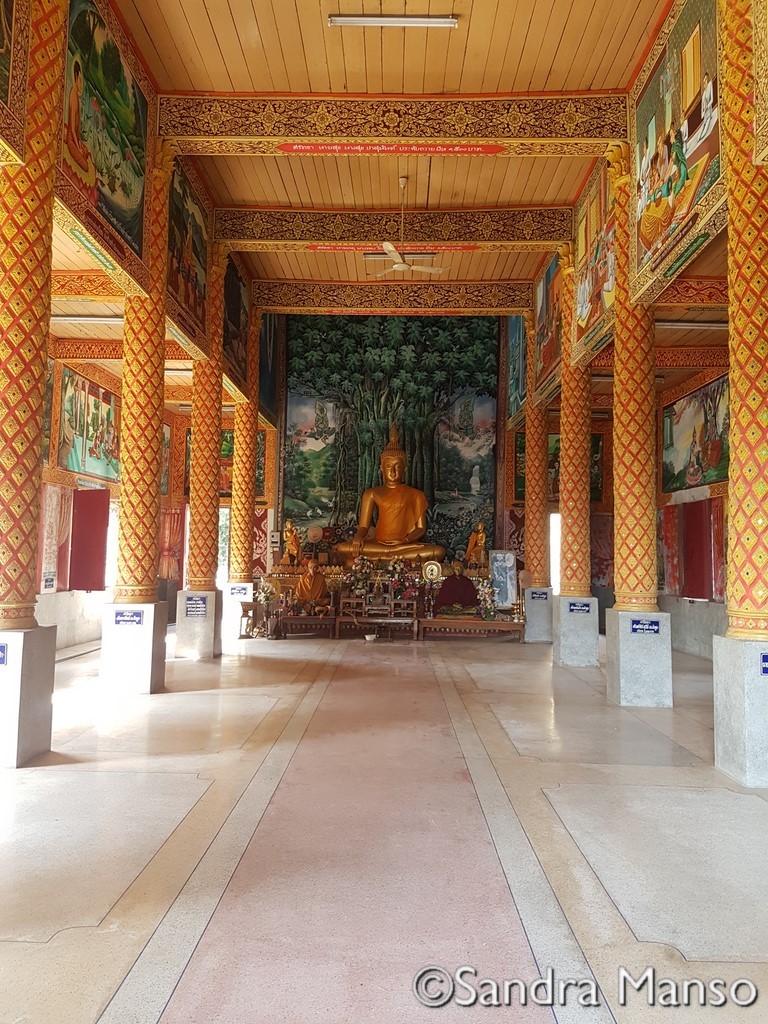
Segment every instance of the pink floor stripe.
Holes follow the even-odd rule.
[[[532,1006],[499,1011],[451,1006],[435,1011],[419,1005],[410,988],[417,969],[432,963],[452,970],[465,963],[477,967],[480,977],[533,979],[539,975],[424,648],[397,645],[372,647],[352,642],[253,838],[161,1019],[163,1024],[302,1024],[308,1022],[392,1024],[417,1021],[466,1022],[497,1016],[510,1021],[553,1021],[551,1010]]]

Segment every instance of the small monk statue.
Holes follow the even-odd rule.
[[[423,492],[404,483],[407,459],[405,451],[399,446],[397,428],[393,425],[390,432],[390,439],[379,460],[383,484],[365,491],[362,496],[360,518],[355,539],[336,545],[335,552],[347,564],[362,554],[371,559],[393,560],[397,558],[441,561],[445,553],[444,547],[420,542],[426,531],[427,499]],[[373,538],[368,537],[375,509],[378,515]]]
[[[468,543],[465,555],[465,563],[469,566],[474,566],[485,567],[486,563],[486,537],[484,523],[478,522],[475,529],[471,534]]]
[[[443,609],[449,609],[455,613],[465,612],[468,616],[476,614],[479,605],[477,592],[473,581],[463,575],[464,567],[462,562],[455,560],[452,564],[453,575],[446,577],[435,599],[433,610],[433,615],[439,615]]]
[[[310,559],[305,572],[298,581],[294,590],[294,600],[303,606],[306,611],[307,606],[312,606],[320,614],[324,614],[330,604],[330,595],[324,575],[319,570],[318,560]]]

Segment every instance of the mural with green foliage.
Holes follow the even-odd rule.
[[[489,536],[494,536],[496,407],[498,379],[499,320],[491,317],[291,316],[287,318],[287,387],[283,511],[304,532],[309,524],[333,528],[335,540],[347,534],[356,525],[360,494],[379,483],[379,456],[387,442],[390,423],[396,422],[408,460],[406,483],[425,491],[429,505],[427,540],[442,544],[451,554],[463,550],[476,520],[484,519]]]

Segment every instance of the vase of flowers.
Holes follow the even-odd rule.
[[[490,580],[486,578],[477,581],[476,587],[481,615],[484,620],[491,620],[496,618],[496,611],[494,590]]]
[[[374,565],[372,561],[364,556],[358,556],[352,563],[342,577],[342,585],[354,594],[358,596],[362,596],[366,594],[374,572]]]

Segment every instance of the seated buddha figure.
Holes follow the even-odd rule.
[[[335,552],[346,564],[361,555],[373,560],[416,559],[443,559],[445,552],[444,547],[420,542],[426,530],[427,499],[423,492],[405,484],[406,454],[399,445],[397,429],[393,424],[390,433],[390,439],[380,458],[380,466],[383,483],[364,492],[362,496],[360,518],[355,539],[336,545]],[[368,537],[375,510],[378,514],[373,538]]]

